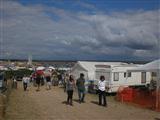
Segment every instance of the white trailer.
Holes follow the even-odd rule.
[[[145,67],[143,66],[148,66],[148,65],[153,64],[152,62],[145,65],[127,64],[128,63],[116,62],[88,62],[84,61],[82,62],[80,61],[72,68],[71,73],[75,78],[76,80],[82,72],[85,76],[86,81],[90,80],[94,81],[94,83],[96,86],[101,75],[105,76],[106,82],[107,80],[107,85],[105,86],[109,87],[109,93],[116,92],[120,86],[147,86],[150,82],[151,79],[154,79],[155,73],[153,72],[148,71],[141,69]],[[152,65],[154,67],[158,67],[159,69],[159,61],[157,62],[158,61],[154,62],[154,66]],[[147,67],[146,67],[146,69],[150,69]]]
[[[124,66],[128,65],[127,63],[117,62],[88,62],[82,61],[84,62],[78,61],[80,62],[76,62],[78,63],[72,68],[71,73],[74,77],[76,80],[80,75],[80,73],[83,73],[85,76],[86,81],[86,85],[88,85],[89,81],[94,81],[94,83],[96,86],[101,75],[105,76],[105,78],[107,82],[107,87],[108,85],[111,89],[110,88],[109,92],[116,92],[119,86],[124,85],[125,81],[124,83],[125,78],[123,78],[123,75],[121,75],[120,71],[116,70],[117,69],[113,67],[119,66]],[[117,72],[119,72],[117,77],[119,77],[117,78],[121,80],[115,80],[114,82],[113,78],[114,80],[113,74],[116,78],[117,73],[116,75]],[[114,74],[111,72],[113,72],[113,68],[114,68],[115,72]],[[125,71],[126,73],[126,70],[123,69],[122,71],[124,72]]]
[[[143,84],[140,80],[141,75],[139,73],[135,73],[127,72],[127,70],[135,68],[139,66],[140,65],[129,64],[126,64],[117,66],[113,65],[96,65],[96,69],[95,73],[96,73],[95,85],[97,85],[97,83],[101,75],[103,75],[104,76],[106,81],[107,81],[107,83],[106,87],[110,88],[109,89],[108,92],[110,93],[117,92],[118,88],[121,86],[125,87],[127,86],[144,85],[145,85],[145,83]]]
[[[95,80],[96,78],[95,72],[96,68],[96,65],[120,65],[125,64],[127,63],[117,62],[96,62],[82,61],[78,61],[73,67],[71,70],[71,73],[74,77],[76,80],[80,75],[80,73],[83,73],[85,75],[85,79],[88,80]]]

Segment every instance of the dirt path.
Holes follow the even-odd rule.
[[[47,91],[44,85],[39,92],[34,91],[36,88],[32,86],[29,87],[29,91],[24,92],[22,88],[21,83],[19,83],[19,87],[18,90],[13,90],[13,92],[11,93],[8,105],[6,112],[6,120],[159,120],[160,118],[160,113],[148,110],[122,104],[114,101],[112,97],[107,97],[108,99],[108,106],[107,108],[100,106],[96,105],[97,97],[96,95],[91,95],[87,94],[86,99],[86,103],[80,104],[76,102],[77,96],[76,92],[75,94],[74,92],[74,98],[75,98],[73,107],[65,104],[64,103],[66,99],[66,93],[64,93],[62,88],[54,87],[53,86],[52,90]]]

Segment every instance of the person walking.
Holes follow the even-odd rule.
[[[100,76],[100,80],[98,82],[98,87],[99,101],[99,105],[102,105],[102,97],[103,99],[103,106],[107,106],[106,97],[106,84],[105,77],[104,76]]]
[[[66,84],[68,80],[69,82],[69,74],[66,74],[64,80],[63,87],[64,85],[64,92],[66,92]]]
[[[41,78],[42,80],[41,75],[37,74],[36,77],[37,90],[35,91],[40,91],[41,80]]]
[[[79,103],[83,103],[82,102],[84,103],[85,91],[85,82],[84,75],[82,72],[80,75],[80,78],[77,79],[76,86],[77,86],[79,99]]]
[[[75,82],[72,75],[71,74],[68,81],[66,81],[66,86],[67,96],[68,94],[67,99],[67,104],[71,104],[69,105],[73,106],[73,101],[72,103],[73,99],[72,101],[73,97],[73,91],[75,87]]]
[[[51,77],[49,75],[47,76],[46,77],[47,89],[48,90],[52,89],[51,88]]]
[[[25,74],[23,78],[22,77],[24,91],[28,90],[27,89],[28,80]]]
[[[11,86],[15,89],[17,89],[17,81],[15,76],[13,79],[13,86]]]

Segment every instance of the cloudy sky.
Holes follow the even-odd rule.
[[[160,16],[159,0],[0,0],[0,10],[1,14],[0,19],[0,39],[1,37],[0,46],[0,58],[7,58],[26,59],[30,53],[33,57],[33,59],[46,60],[151,60],[159,58],[160,44],[160,32],[159,28],[160,26],[158,21]]]

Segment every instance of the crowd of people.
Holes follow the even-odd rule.
[[[78,95],[78,100],[80,104],[83,103],[85,103],[85,96],[86,92],[85,83],[85,75],[82,73],[80,73],[80,75],[78,79],[76,81],[73,76],[73,75],[66,74],[64,75],[57,75],[58,83],[57,85],[63,86],[64,90],[67,94],[67,102],[66,100],[67,105],[69,105],[73,106],[73,94],[77,89]],[[31,76],[24,75],[22,79],[23,87],[24,91],[28,91],[28,87],[31,82],[33,82],[33,84],[36,88],[37,87],[36,91],[40,91],[40,87],[45,84],[46,84],[46,89],[49,90],[51,89],[51,86],[55,86],[55,82],[53,78],[56,78],[51,75],[47,75],[35,74],[35,75],[31,77]],[[106,83],[105,78],[104,76],[100,76],[100,80],[98,82],[97,88],[99,101],[99,105],[107,106],[106,95]],[[13,80],[13,85],[17,90],[17,81],[15,77]]]
[[[68,79],[66,79],[66,86],[67,96],[68,94],[67,99],[67,104],[72,105],[73,105],[72,100],[73,102],[72,98],[73,100],[73,95],[74,89],[78,88],[77,89],[78,91],[79,103],[85,103],[85,92],[86,94],[85,83],[84,75],[85,74],[81,73],[79,78],[76,80],[75,81],[73,77],[71,74],[68,78],[67,76]],[[102,105],[106,107],[107,106],[106,95],[106,89],[107,91],[105,78],[104,76],[100,76],[100,79],[98,83],[98,91],[99,101],[99,105]]]

